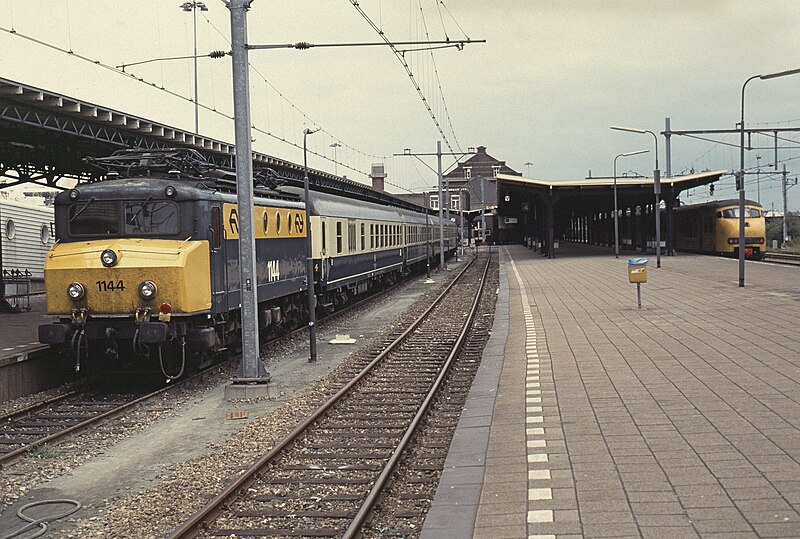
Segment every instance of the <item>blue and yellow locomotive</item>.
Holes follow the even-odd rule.
[[[188,367],[214,357],[218,352],[239,346],[241,291],[239,266],[238,219],[234,176],[209,165],[191,150],[163,150],[146,152],[126,151],[92,161],[107,171],[105,180],[84,184],[59,194],[55,201],[56,242],[44,261],[48,311],[58,319],[39,328],[39,341],[68,350],[78,370],[88,363],[91,370],[113,370],[128,366],[161,372],[169,378],[179,377]],[[330,310],[376,287],[394,283],[418,265],[438,256],[438,218],[406,203],[396,205],[356,199],[331,192],[311,191],[310,203],[315,295],[320,309]],[[259,324],[265,337],[307,321],[305,208],[298,185],[256,187],[254,200]],[[446,228],[445,249],[451,253],[456,247],[455,228],[450,222]]]

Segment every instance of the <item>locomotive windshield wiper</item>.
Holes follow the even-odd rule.
[[[87,209],[89,205],[95,201],[95,197],[92,197],[71,217],[69,222],[71,223],[72,222],[81,214]]]
[[[153,200],[153,196],[149,196],[142,204],[141,206],[136,212],[129,220],[128,222],[130,223],[134,223],[136,219],[142,212],[146,207],[148,203],[149,203]]]

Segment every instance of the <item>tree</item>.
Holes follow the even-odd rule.
[[[787,235],[792,239],[787,247],[795,249],[800,248],[800,214],[789,212],[787,216]],[[767,237],[768,249],[772,244],[773,240],[777,241],[779,246],[782,244],[783,223],[783,219],[779,218],[773,218],[767,225]]]

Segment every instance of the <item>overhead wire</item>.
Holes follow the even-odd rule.
[[[376,24],[364,10],[360,5],[358,0],[348,0],[392,51],[397,59],[403,66],[410,80],[434,124],[442,137],[450,152],[454,152],[453,147],[440,121],[434,112],[428,99],[422,90],[419,82],[416,78],[409,61],[406,57],[405,53],[414,51],[401,50],[386,36],[381,27]]]
[[[69,55],[80,60],[115,73],[125,76],[138,82],[159,90],[170,96],[194,104],[194,100],[164,86],[162,77],[162,82],[160,86],[154,82],[149,81],[117,67],[76,52],[71,48],[71,37],[68,49],[24,33],[18,32],[12,22],[12,28],[0,27],[1,31],[52,50]],[[217,110],[215,105],[211,106],[198,102],[199,107],[220,117],[233,121],[233,115]],[[264,134],[288,144],[296,148],[303,148],[298,143],[287,140],[285,136],[280,137],[268,131],[258,130]],[[276,92],[305,118],[314,125],[318,125],[272,85],[268,83]],[[376,156],[356,149],[350,145],[340,141],[342,145],[366,157],[378,159],[386,159],[386,156]],[[347,168],[368,177],[368,172],[357,168],[348,166]],[[251,63],[250,67],[267,82],[265,78]],[[219,34],[219,31],[206,16],[206,20]],[[316,154],[328,161],[332,161],[326,155]],[[329,131],[324,131],[334,138]]]

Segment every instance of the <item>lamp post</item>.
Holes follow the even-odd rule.
[[[658,160],[658,139],[656,134],[649,130],[615,126],[611,126],[610,129],[643,134],[649,133],[654,137],[655,147],[655,167],[653,175],[654,181],[655,209],[655,233],[657,268],[661,268],[661,256],[660,211],[660,196],[661,192],[660,179],[660,172]]]
[[[315,363],[317,359],[316,332],[316,300],[313,277],[313,260],[311,228],[309,197],[309,181],[307,159],[307,136],[318,131],[320,128],[312,129],[306,128],[303,132],[304,177],[304,197],[306,212],[305,216],[306,238],[306,279],[308,299],[308,316],[309,340],[310,352],[309,363]]]
[[[195,133],[199,135],[199,114],[198,91],[198,75],[197,52],[197,36],[196,13],[197,9],[204,11],[208,11],[207,7],[203,2],[194,1],[190,2],[184,2],[180,7],[186,12],[192,11],[193,15],[194,39],[194,92],[195,114]]]
[[[617,184],[616,162],[619,157],[626,157],[646,153],[650,150],[640,150],[637,151],[622,153],[615,156],[613,164],[613,187],[614,209],[614,231],[615,253],[615,257],[619,258],[619,243],[618,220]]]
[[[337,152],[337,148],[342,146],[339,143],[335,142],[331,144],[328,146],[334,149],[334,157],[335,171],[335,175],[338,176],[338,169]]]
[[[800,73],[800,68],[762,75],[754,75],[749,78],[743,83],[741,93],[740,148],[740,169],[737,175],[736,186],[739,193],[739,237],[738,241],[739,259],[739,287],[745,287],[745,255],[746,245],[745,228],[746,224],[745,219],[745,184],[744,180],[745,176],[744,146],[745,136],[745,90],[748,83],[757,78],[762,80],[766,80]]]

